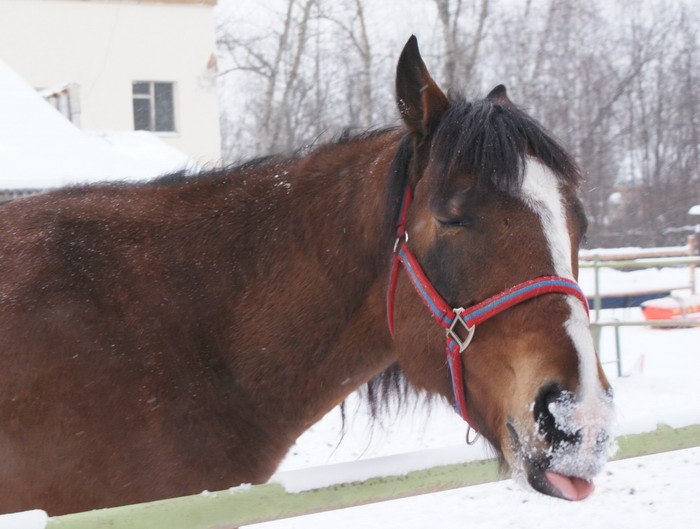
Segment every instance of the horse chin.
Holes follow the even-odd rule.
[[[528,461],[509,462],[513,479],[523,487],[540,493],[549,496],[570,501],[577,501],[585,499],[591,495],[595,488],[592,477],[582,477],[549,470],[545,459],[540,462],[535,463]]]
[[[593,451],[584,451],[577,445],[552,446],[547,444],[537,435],[518,435],[516,428],[508,423],[509,441],[503,452],[504,459],[510,467],[513,479],[525,488],[550,496],[570,501],[579,501],[587,498],[596,490],[592,479],[601,471],[615,445],[604,435]]]

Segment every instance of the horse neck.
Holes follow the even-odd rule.
[[[384,301],[390,249],[381,229],[386,208],[387,178],[397,142],[394,134],[388,134],[323,148],[307,157],[265,165],[250,175],[243,175],[243,198],[237,213],[244,242],[236,247],[252,257],[239,256],[238,268],[243,280],[235,309],[231,364],[249,391],[260,399],[260,406],[273,422],[285,421],[296,436],[342,400],[353,390],[390,364],[393,360],[384,307]]]

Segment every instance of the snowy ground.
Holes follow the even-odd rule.
[[[591,498],[582,502],[572,503],[526,492],[510,481],[506,481],[443,492],[249,526],[258,529],[322,529],[395,528],[408,529],[519,528],[558,529],[573,527],[580,529],[619,528],[649,529],[693,527],[700,514],[700,503],[697,498],[700,487],[700,449],[696,448],[611,463],[597,481],[597,490]]]
[[[605,267],[600,267],[600,290],[603,295],[626,295],[651,291],[673,291],[690,287],[691,277],[687,267],[667,267],[660,271],[655,268],[643,269],[632,271],[623,271]],[[579,283],[587,296],[592,297],[595,292],[595,274],[593,268],[582,268],[579,273]],[[696,284],[700,285],[700,271],[696,269]]]
[[[502,482],[324,513],[252,526],[258,528],[374,528],[399,527],[403,529],[437,527],[444,529],[468,527],[510,528],[515,527],[561,528],[562,524],[581,528],[618,527],[650,528],[695,526],[690,522],[700,516],[700,448],[610,463],[596,481],[597,491],[589,500],[574,504],[523,491],[510,480]],[[604,329],[600,356],[615,390],[618,421],[618,435],[652,430],[660,423],[676,427],[700,423],[700,329],[679,329],[623,328],[621,332],[623,378],[616,377],[614,337],[613,329]],[[465,425],[446,405],[435,403],[430,411],[421,405],[381,424],[372,424],[362,403],[354,396],[349,399],[345,435],[341,437],[341,417],[337,408],[298,439],[280,468],[286,470],[375,457],[424,449],[463,444]],[[603,310],[603,319],[642,320],[640,309]],[[682,272],[667,270],[644,275],[644,284],[667,281]],[[479,444],[468,449],[474,459],[491,456],[488,447]]]

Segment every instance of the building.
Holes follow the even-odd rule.
[[[215,28],[213,8],[217,0],[0,0],[0,57],[76,125],[85,130],[133,131],[149,130],[171,146],[181,151],[197,162],[217,161],[220,157],[219,113],[216,85]]]
[[[155,134],[145,131],[98,131],[82,130],[75,125],[0,58],[0,202],[37,192],[67,185],[111,181],[145,181],[164,174],[196,169],[196,164],[181,151],[165,143]]]

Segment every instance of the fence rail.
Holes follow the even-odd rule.
[[[600,268],[637,268],[641,269],[668,266],[687,266],[689,270],[689,287],[691,292],[695,292],[696,288],[695,281],[695,269],[700,263],[700,257],[696,256],[690,256],[670,258],[662,257],[664,258],[633,259],[612,261],[600,261],[597,256],[593,256],[593,261],[579,261],[579,268],[594,268],[594,297],[593,295],[594,322],[598,322],[602,305],[602,297],[600,285]]]
[[[687,266],[694,265],[700,265],[700,257],[692,256],[685,256],[683,257],[660,257],[633,259],[602,261],[604,260],[582,261],[578,264],[580,268],[644,268],[668,266],[676,266],[683,265]]]
[[[648,327],[671,328],[685,328],[700,327],[700,320],[695,320],[690,319],[686,320],[634,320],[630,321],[616,320],[593,322],[589,325],[594,328],[603,327]]]
[[[47,529],[220,529],[342,508],[496,481],[503,479],[495,459],[446,465],[394,475],[380,477],[289,493],[279,481],[284,482],[284,473],[279,474],[279,479],[263,485],[236,488],[224,491],[54,517],[48,520]],[[629,435],[618,438],[619,449],[613,460],[618,460],[686,448],[700,446],[700,424],[676,429],[662,425],[652,432]],[[331,476],[334,471],[334,464],[324,468]],[[319,473],[316,468],[298,472]],[[375,460],[380,468],[384,457]]]
[[[682,257],[670,257],[654,252],[647,251],[636,255],[625,254],[633,259],[603,261],[598,254],[591,254],[586,256],[586,261],[579,260],[579,268],[594,268],[593,320],[591,324],[597,351],[600,351],[601,332],[604,327],[613,327],[615,335],[615,360],[618,378],[623,375],[622,364],[622,349],[620,335],[620,327],[638,327],[642,326],[672,328],[691,328],[700,326],[700,320],[694,319],[624,321],[614,320],[602,321],[600,317],[602,306],[602,297],[600,285],[600,268],[651,268],[665,266],[687,266],[689,271],[689,287],[692,294],[697,290],[695,282],[695,269],[700,263],[700,256],[686,255]],[[695,238],[690,245],[680,248],[684,251],[691,252],[695,246]],[[654,257],[649,257],[652,253]]]
[[[672,257],[693,255],[694,250],[694,246],[690,244],[693,240],[688,242],[690,243],[683,246],[648,248],[622,248],[615,250],[606,249],[600,250],[579,250],[579,261],[591,261],[595,260],[604,261],[609,261],[633,259],[657,257]]]

